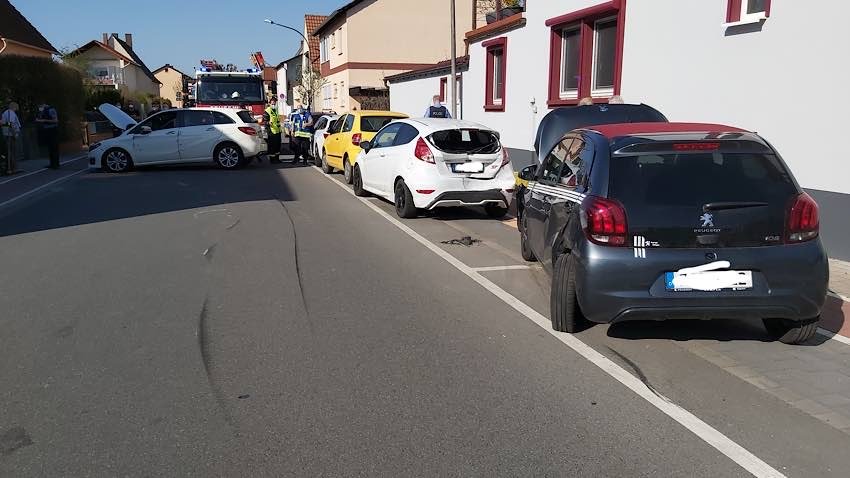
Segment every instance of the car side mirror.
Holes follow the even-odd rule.
[[[368,141],[362,141],[360,144],[361,148],[367,153],[372,149],[372,144]]]
[[[537,165],[532,165],[525,167],[521,170],[519,174],[519,178],[523,180],[529,181],[534,179],[536,175]]]
[[[142,126],[140,129],[140,134],[145,135],[149,134],[153,131],[152,130],[150,126]]]

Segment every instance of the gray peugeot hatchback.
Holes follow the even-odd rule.
[[[734,318],[761,320],[772,337],[788,344],[804,343],[816,333],[828,286],[828,260],[819,239],[818,205],[801,189],[776,150],[756,133],[722,125],[655,122],[588,125],[559,134],[560,140],[539,141],[541,164],[523,168],[519,177],[529,183],[518,191],[518,209],[522,254],[526,260],[539,260],[552,275],[551,318],[554,330],[569,332],[581,330],[585,324],[641,320]]]

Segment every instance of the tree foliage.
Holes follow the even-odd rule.
[[[58,111],[60,122],[60,137],[64,139],[81,137],[81,120],[86,98],[86,93],[80,72],[75,69],[46,58],[39,58],[10,55],[0,56],[0,99],[4,106],[10,101],[16,101],[20,107],[20,116],[23,122],[31,124],[35,119],[40,104],[48,103]]]

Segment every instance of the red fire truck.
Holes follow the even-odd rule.
[[[265,107],[266,100],[262,72],[257,69],[251,69],[240,71],[227,71],[207,62],[202,62],[202,67],[196,71],[195,100],[198,107],[240,108],[248,110],[256,117],[261,118]],[[231,67],[227,70],[236,70]]]

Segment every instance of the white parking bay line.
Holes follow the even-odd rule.
[[[653,392],[640,380],[606,357],[572,335],[553,331],[550,320],[542,315],[465,264],[389,214],[376,205],[362,198],[356,198],[368,207],[473,280],[576,352],[700,438],[756,477],[784,477],[784,475],[701,419],[668,399]],[[345,185],[328,177],[330,181],[354,197],[353,192]]]
[[[479,267],[472,268],[470,269],[476,272],[490,272],[494,271],[517,270],[525,270],[536,269],[539,267],[528,265],[508,265],[506,266],[501,266]]]
[[[6,180],[0,182],[0,185],[6,184],[26,177],[47,171],[47,168],[42,168],[24,174],[18,175]],[[79,160],[87,157],[87,155],[83,155],[60,163],[60,166],[68,164]]]
[[[0,208],[1,208],[18,200],[28,196],[38,191],[60,182],[67,180],[71,178],[80,174],[88,172],[88,169],[84,169],[73,173],[49,182],[36,188],[21,194],[10,199],[0,203]]]

